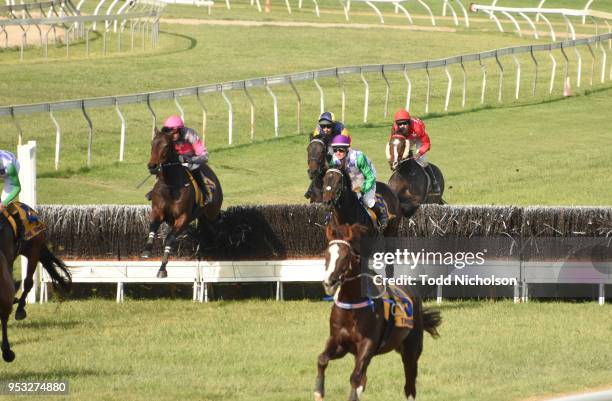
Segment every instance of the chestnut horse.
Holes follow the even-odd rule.
[[[367,212],[352,189],[350,177],[344,170],[333,168],[328,169],[323,178],[323,202],[331,207],[331,222],[333,225],[350,224],[358,223],[368,227],[368,236],[376,236],[378,232]],[[401,212],[399,201],[397,197],[386,184],[380,182],[376,182],[376,193],[382,196],[387,206],[388,215],[388,222],[387,226],[382,234],[385,236],[396,236],[399,227]]]
[[[310,203],[319,203],[323,201],[322,195],[323,191],[323,177],[327,169],[326,155],[327,151],[327,147],[325,143],[322,139],[312,138],[307,148],[308,162],[308,174],[311,181],[310,192]]]
[[[430,179],[422,167],[412,158],[406,139],[401,135],[392,135],[387,146],[387,158],[393,171],[388,183],[392,191],[397,194],[400,201],[403,214],[406,218],[411,217],[416,211],[421,204],[444,204],[442,197],[444,189],[444,178],[439,168],[431,163],[429,164],[433,170],[440,185],[441,190],[439,194],[434,194],[430,193],[431,187]]]
[[[167,277],[166,266],[178,236],[183,232],[194,219],[198,219],[198,226],[201,234],[214,234],[215,230],[214,224],[218,221],[223,198],[222,189],[218,179],[212,169],[206,164],[200,167],[206,177],[216,186],[212,192],[212,198],[203,208],[196,203],[196,192],[189,175],[187,168],[179,161],[178,154],[173,145],[171,133],[164,133],[156,129],[152,142],[150,159],[147,165],[150,173],[158,176],[152,191],[152,207],[150,215],[150,229],[145,248],[141,257],[150,258],[155,235],[162,222],[166,222],[172,228],[165,240],[162,263],[157,274],[158,279]],[[192,174],[200,174],[197,169]]]
[[[318,356],[318,370],[315,388],[315,401],[323,401],[325,393],[324,381],[326,369],[330,360],[342,358],[348,353],[355,355],[355,364],[350,379],[351,390],[349,396],[349,401],[358,401],[366,386],[368,366],[374,356],[384,354],[394,350],[401,354],[404,370],[405,380],[404,393],[409,400],[416,398],[416,382],[418,363],[423,347],[424,330],[434,337],[438,337],[437,327],[442,323],[439,311],[423,308],[421,299],[405,286],[401,290],[412,299],[413,305],[412,313],[413,325],[412,329],[394,326],[389,327],[384,317],[384,302],[381,298],[385,291],[376,298],[367,298],[363,296],[361,279],[367,279],[369,275],[359,273],[360,265],[359,244],[364,228],[357,225],[351,226],[347,224],[337,227],[328,226],[326,234],[329,242],[325,255],[325,273],[323,285],[327,295],[334,295],[334,303],[330,317],[330,333],[323,352]]]

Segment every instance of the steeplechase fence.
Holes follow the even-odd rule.
[[[214,283],[264,282],[276,283],[276,297],[281,300],[284,282],[320,282],[324,268],[322,256],[327,244],[324,232],[325,208],[320,205],[282,205],[231,207],[223,213],[217,238],[214,243],[201,242],[196,230],[192,229],[181,239],[171,267],[174,271],[168,281],[154,278],[159,261],[136,261],[144,245],[148,228],[148,206],[60,206],[46,205],[38,207],[41,218],[48,223],[48,239],[57,255],[64,258],[75,274],[75,282],[115,283],[117,287],[117,301],[123,300],[123,284],[128,283],[193,283],[193,300],[208,300],[207,286]],[[612,207],[545,207],[424,205],[411,220],[403,219],[399,236],[411,239],[449,240],[475,238],[508,239],[519,248],[546,247],[545,258],[522,260],[520,255],[513,261],[492,260],[480,268],[483,273],[494,271],[514,279],[514,301],[529,299],[529,286],[533,284],[587,284],[597,286],[599,303],[604,303],[606,285],[612,285],[612,271],[609,258],[612,241]],[[581,241],[588,245],[591,238],[603,239],[604,248],[596,248],[596,261],[582,259],[594,256],[592,248],[586,254]],[[577,243],[579,252],[568,260],[563,253],[568,251],[549,239]],[[167,232],[162,229],[155,247],[161,253],[161,243]],[[441,302],[443,285],[437,285],[436,298]],[[49,279],[42,278],[45,286]],[[47,295],[43,287],[43,300]]]

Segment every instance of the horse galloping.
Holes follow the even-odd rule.
[[[14,354],[11,350],[8,342],[6,325],[14,303],[18,303],[15,315],[15,320],[24,320],[27,315],[25,308],[27,296],[33,286],[33,276],[39,262],[41,263],[51,278],[54,284],[59,286],[64,292],[70,292],[72,283],[71,276],[65,264],[50,251],[47,246],[44,231],[38,233],[28,240],[17,239],[17,229],[13,228],[9,219],[16,219],[16,217],[0,214],[0,318],[2,322],[2,347],[3,359],[8,362],[14,360]],[[12,277],[12,268],[15,258],[19,255],[24,256],[28,259],[26,277],[23,283],[23,289],[20,299],[15,301],[15,284]],[[14,207],[22,207],[22,203]]]
[[[379,232],[365,208],[359,200],[356,194],[351,187],[351,179],[344,170],[333,168],[328,169],[323,178],[323,202],[332,207],[331,222],[336,226],[347,223],[350,224],[358,223],[368,227],[368,235],[374,236]],[[399,227],[401,211],[399,201],[397,197],[386,184],[376,181],[376,193],[383,197],[389,216],[388,224],[382,233],[385,236],[396,236]]]
[[[327,169],[326,157],[327,151],[327,147],[324,141],[317,138],[312,138],[307,148],[308,162],[308,175],[311,181],[307,197],[310,199],[310,203],[319,203],[323,201],[322,195],[323,191],[323,177]]]
[[[157,274],[158,279],[167,277],[166,266],[171,252],[178,237],[194,219],[198,219],[198,225],[200,233],[215,234],[214,224],[219,220],[223,196],[221,185],[213,170],[206,164],[200,167],[205,177],[213,188],[211,189],[212,197],[203,205],[198,203],[198,192],[195,181],[191,175],[192,174],[179,160],[178,154],[173,145],[172,134],[160,132],[157,128],[152,142],[150,159],[147,165],[150,173],[158,176],[152,191],[152,207],[150,215],[150,226],[148,238],[141,256],[146,259],[151,256],[153,241],[162,222],[166,222],[172,229],[165,240],[162,262]],[[200,174],[197,169],[193,174]]]
[[[348,401],[358,401],[366,386],[368,367],[373,357],[394,350],[401,354],[404,370],[405,380],[404,393],[409,400],[416,398],[416,381],[419,358],[423,349],[423,335],[425,330],[434,338],[438,336],[437,328],[441,323],[440,311],[424,309],[420,298],[407,287],[402,287],[401,292],[412,300],[412,327],[389,326],[384,317],[385,301],[381,299],[387,289],[375,299],[362,296],[362,285],[360,278],[368,276],[359,273],[360,259],[359,244],[365,228],[357,225],[346,225],[334,227],[328,226],[326,234],[329,241],[325,256],[325,278],[323,283],[326,293],[334,296],[334,303],[330,316],[330,333],[323,352],[319,355],[317,364],[318,370],[314,395],[316,401],[323,401],[325,394],[325,371],[330,360],[342,358],[348,353],[355,355],[355,364],[350,379],[351,388]]]
[[[433,164],[429,163],[440,185],[440,193],[430,193],[431,189],[430,178],[421,165],[412,156],[407,141],[402,135],[392,135],[387,145],[387,159],[390,160],[390,166],[393,172],[388,182],[390,188],[399,198],[404,217],[408,218],[413,215],[421,204],[444,204],[442,197],[444,190],[444,178],[439,168]]]

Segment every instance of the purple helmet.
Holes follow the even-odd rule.
[[[173,129],[177,129],[184,128],[184,124],[183,119],[179,116],[177,115],[173,115],[169,117],[164,121],[163,127]]]
[[[348,136],[342,135],[341,134],[333,137],[331,142],[331,146],[334,147],[350,147],[350,139]]]

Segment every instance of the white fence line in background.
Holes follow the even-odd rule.
[[[19,200],[33,208],[37,207],[36,176],[36,141],[29,141],[27,144],[18,146],[18,158],[20,166],[19,174],[19,178],[21,185],[21,191],[19,195]],[[26,302],[35,304],[37,287],[39,281],[38,274],[33,275],[34,284],[31,291],[26,298]],[[22,287],[27,274],[27,258],[21,256],[21,277]]]
[[[92,144],[95,128],[86,111],[94,108],[115,107],[121,126],[121,136],[119,142],[119,160],[123,159],[125,144],[125,118],[118,107],[130,104],[146,104],[152,119],[152,129],[157,125],[157,116],[152,105],[152,101],[174,100],[178,111],[183,114],[178,98],[196,96],[202,111],[204,133],[206,129],[206,110],[203,99],[205,95],[221,94],[226,104],[228,112],[228,144],[233,144],[233,131],[234,109],[231,99],[226,95],[227,91],[236,91],[248,94],[249,89],[258,87],[266,90],[271,95],[274,112],[274,124],[275,136],[279,135],[278,99],[271,88],[277,85],[289,85],[297,98],[298,130],[299,126],[302,98],[294,83],[308,81],[318,84],[320,100],[323,107],[325,89],[319,83],[320,78],[335,78],[343,95],[343,117],[346,98],[342,77],[348,75],[359,75],[364,83],[365,97],[363,112],[363,121],[367,122],[368,117],[370,92],[366,74],[386,79],[385,74],[394,72],[403,73],[407,83],[406,102],[407,107],[411,105],[412,85],[409,72],[423,70],[428,74],[425,109],[428,113],[431,87],[430,70],[435,69],[444,69],[447,79],[447,90],[444,104],[446,110],[453,92],[453,78],[448,68],[453,65],[461,65],[464,82],[461,91],[461,105],[465,108],[467,74],[465,70],[465,63],[479,63],[481,68],[482,84],[480,103],[484,103],[484,94],[487,83],[487,70],[482,61],[488,59],[495,59],[500,75],[498,94],[498,103],[503,101],[502,94],[504,87],[504,73],[506,69],[501,61],[503,57],[510,57],[518,73],[522,66],[516,55],[529,54],[537,75],[539,66],[534,53],[545,53],[553,60],[549,92],[553,92],[557,63],[551,51],[560,49],[565,59],[563,82],[569,82],[569,62],[565,49],[585,46],[590,49],[594,67],[597,56],[592,50],[591,45],[595,44],[601,51],[601,83],[606,81],[607,54],[612,48],[612,32],[591,37],[545,44],[529,45],[505,48],[435,60],[417,62],[339,67],[292,74],[213,84],[146,93],[43,103],[0,107],[0,117],[10,117],[15,125],[18,137],[18,143],[21,144],[23,134],[17,117],[37,113],[48,113],[56,129],[56,156],[55,165],[57,170],[61,151],[61,128],[54,113],[61,111],[80,110],[87,124],[89,132],[88,157],[87,166],[91,165]],[[251,124],[251,138],[254,138],[254,116],[252,107]],[[515,99],[520,92],[520,80],[515,81]],[[579,67],[576,82],[581,82],[581,71]],[[534,79],[531,93],[535,93],[537,81]],[[385,79],[385,84],[390,91],[389,82]],[[591,72],[592,85],[594,71],[592,67]],[[608,47],[602,44],[608,40]],[[607,78],[612,80],[612,74]]]
[[[170,284],[178,283],[193,284],[193,301],[208,302],[208,285],[219,283],[276,283],[276,300],[283,300],[283,283],[292,282],[302,282],[322,283],[324,276],[324,258],[260,261],[171,261],[168,265],[168,278],[158,279],[156,275],[160,261],[70,261],[66,263],[72,275],[72,283],[111,283],[117,286],[116,300],[121,303],[124,299],[124,285],[129,283]],[[551,262],[535,262],[521,263],[517,261],[510,262],[492,261],[480,267],[470,275],[488,276],[492,272],[502,277],[515,279],[514,292],[514,302],[529,302],[528,284],[589,284],[598,285],[598,303],[602,306],[605,302],[604,286],[612,284],[612,276],[593,267],[592,263],[578,262],[568,266],[566,260],[559,263]],[[48,298],[47,284],[51,282],[46,272],[43,272],[40,291],[40,302],[46,302]],[[437,303],[443,302],[443,285],[438,285],[436,292]],[[561,269],[569,274],[560,275]],[[449,275],[454,275],[453,271],[449,271]]]
[[[107,37],[109,33],[119,31],[117,39],[118,51],[122,51],[121,35],[127,28],[128,21],[131,38],[130,50],[134,50],[134,36],[137,31],[142,35],[142,47],[145,48],[145,36],[150,32],[150,45],[152,49],[156,47],[159,31],[159,18],[166,3],[156,0],[129,0],[114,14],[110,14],[114,9],[118,0],[113,0],[106,10],[106,14],[100,13],[104,0],[100,0],[94,11],[93,15],[80,15],[81,2],[75,8],[70,1],[62,1],[54,0],[46,3],[35,3],[0,6],[0,13],[7,13],[11,18],[0,20],[0,40],[4,35],[4,47],[8,48],[8,26],[17,26],[21,28],[20,37],[20,60],[24,59],[24,51],[28,42],[28,33],[31,27],[35,27],[38,34],[39,41],[44,57],[48,55],[49,36],[53,31],[53,44],[57,43],[57,29],[63,30],[67,56],[70,57],[70,43],[84,38],[87,55],[89,55],[89,36],[91,32],[98,30],[97,23],[104,22],[104,27],[100,28],[103,38],[103,54],[106,54]],[[34,11],[38,12],[42,16],[35,18],[30,14]],[[21,11],[21,17],[16,16],[15,11]]]
[[[544,401],[608,401],[612,400],[612,390],[607,390],[609,391],[604,391],[592,393],[581,394],[546,400]]]

